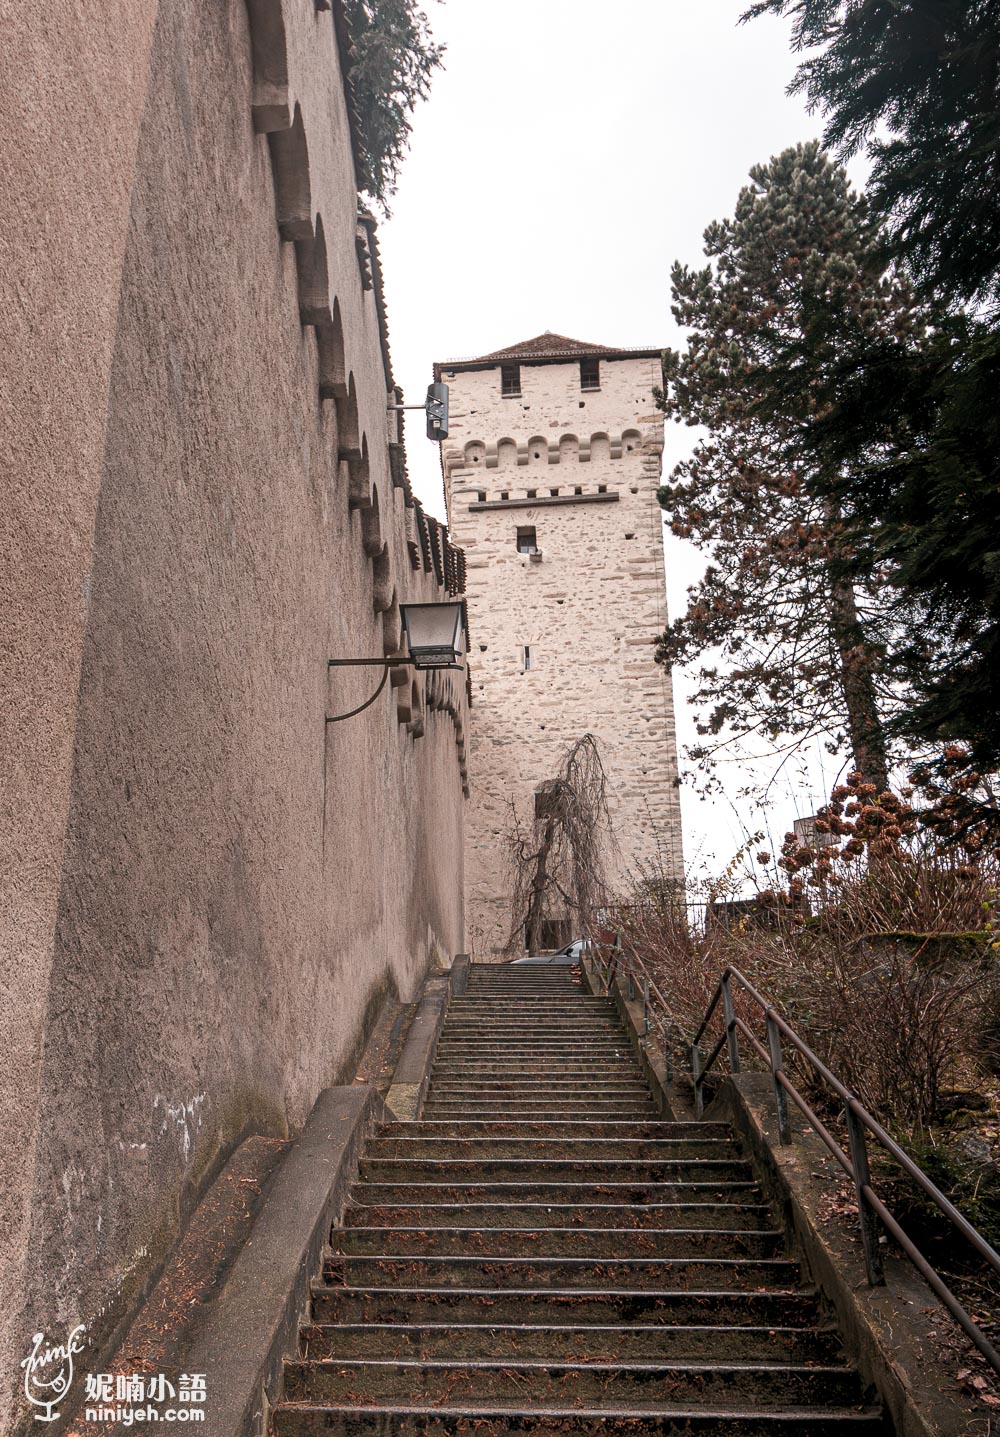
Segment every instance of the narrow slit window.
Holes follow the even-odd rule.
[[[519,364],[502,364],[501,369],[501,391],[503,397],[519,397],[521,393],[520,373]]]
[[[536,529],[532,527],[518,527],[516,531],[516,545],[518,552],[529,555],[538,553],[537,544]]]
[[[522,671],[526,672],[532,669],[533,663],[532,651],[530,645],[524,645],[522,649]]]

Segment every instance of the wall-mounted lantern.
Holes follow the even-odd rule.
[[[384,689],[391,668],[406,665],[422,670],[449,669],[463,671],[462,654],[463,604],[459,601],[399,605],[409,652],[408,656],[368,659],[328,659],[328,668],[346,666],[383,666],[384,671],[377,689],[364,703],[345,713],[326,717],[327,724],[351,717],[363,711],[373,704]]]
[[[462,602],[433,602],[420,604],[401,604],[400,610],[412,662],[417,669],[431,669],[457,666],[461,657],[462,631]]]

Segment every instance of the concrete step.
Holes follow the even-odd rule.
[[[461,1324],[445,1322],[410,1325],[392,1323],[320,1324],[303,1329],[302,1356],[311,1360],[363,1357],[396,1357],[507,1358],[528,1355],[540,1360],[607,1360],[701,1361],[833,1365],[843,1361],[843,1347],[835,1331],[808,1326],[787,1327],[632,1324],[550,1326],[526,1323],[499,1325],[491,1323]]]
[[[425,1120],[414,1122],[393,1122],[383,1125],[378,1131],[377,1137],[440,1137],[451,1138],[508,1137],[543,1138],[554,1136],[561,1138],[598,1137],[662,1138],[712,1140],[733,1139],[732,1129],[726,1123],[679,1122],[660,1119],[641,1121],[566,1121],[562,1119],[488,1122],[454,1120],[444,1121]]]
[[[487,1026],[505,1024],[514,1016],[530,1015],[536,1021],[543,1024],[555,1019],[576,1024],[595,1022],[613,1023],[620,1026],[621,1018],[615,1009],[605,1004],[586,1006],[578,999],[570,998],[564,1001],[548,999],[517,1003],[510,1000],[468,1007],[450,1005],[445,1020],[451,1023],[465,1021],[480,1021]]]
[[[474,1082],[463,1078],[433,1078],[429,1090],[436,1098],[448,1094],[459,1096],[466,1095],[480,1098],[490,1094],[501,1096],[507,1095],[536,1096],[549,1093],[554,1100],[578,1096],[588,1099],[607,1094],[634,1094],[641,1097],[648,1096],[648,1091],[638,1077],[627,1074],[618,1077],[587,1081],[585,1085],[577,1081],[557,1079],[525,1073],[508,1079],[480,1079]]]
[[[659,1202],[732,1202],[760,1201],[760,1189],[753,1177],[729,1182],[683,1182],[663,1183],[639,1181],[608,1182],[587,1180],[575,1182],[522,1179],[488,1183],[477,1182],[473,1176],[460,1181],[453,1173],[434,1180],[360,1181],[351,1189],[354,1202],[369,1205],[407,1205],[427,1202],[465,1204],[480,1202],[520,1204],[526,1202],[561,1205],[608,1203],[619,1205],[647,1205]]]
[[[628,1078],[638,1082],[641,1071],[638,1064],[623,1058],[616,1058],[609,1062],[586,1062],[558,1063],[540,1062],[533,1058],[528,1067],[515,1059],[508,1061],[479,1062],[474,1059],[438,1063],[434,1082],[453,1082],[460,1077],[474,1082],[507,1081],[511,1078],[550,1078],[579,1083],[597,1083],[603,1078]]]
[[[629,1120],[656,1115],[657,1110],[649,1094],[635,1098],[617,1099],[613,1097],[590,1101],[583,1099],[557,1102],[536,1098],[511,1101],[469,1098],[452,1101],[434,1098],[432,1091],[424,1105],[424,1115],[428,1120],[465,1119],[487,1122],[497,1119],[541,1118],[579,1120],[591,1112],[605,1119]]]
[[[624,1229],[616,1227],[590,1229],[541,1227],[534,1229],[504,1224],[493,1228],[453,1227],[344,1227],[333,1230],[331,1248],[335,1254],[367,1254],[455,1256],[499,1256],[589,1257],[597,1262],[622,1258],[771,1258],[782,1254],[784,1233],[763,1229]]]
[[[750,1163],[740,1159],[603,1159],[514,1157],[483,1160],[400,1158],[365,1158],[361,1161],[359,1175],[364,1182],[448,1181],[481,1184],[502,1181],[553,1181],[585,1183],[595,1186],[605,1182],[638,1182],[642,1184],[749,1180],[752,1175]]]
[[[301,1358],[285,1367],[285,1399],[272,1414],[272,1437],[387,1437],[401,1433],[432,1437],[575,1437],[846,1437],[884,1437],[881,1412],[871,1405],[784,1241],[752,1170],[727,1125],[663,1121],[611,1003],[585,995],[567,970],[473,969],[467,996],[452,1001],[438,1047],[421,1122],[388,1122],[366,1145],[343,1224],[333,1231],[320,1282],[311,1289],[311,1322],[301,1332]]]
[[[369,1141],[365,1151],[371,1160],[402,1158],[420,1160],[488,1161],[492,1163],[510,1158],[546,1160],[568,1158],[589,1162],[633,1160],[741,1160],[732,1138],[618,1137],[603,1136],[569,1137],[500,1136],[496,1137],[436,1137],[419,1135],[400,1137],[379,1137]]]
[[[573,1016],[553,1013],[547,1007],[543,1013],[536,1014],[505,1012],[502,1016],[496,1013],[491,1020],[459,1016],[446,1018],[442,1032],[461,1031],[484,1035],[510,1031],[542,1037],[568,1032],[590,1033],[596,1035],[625,1033],[618,1015],[593,1013]]]
[[[480,1437],[889,1437],[878,1408],[832,1411],[827,1408],[801,1407],[761,1410],[662,1408],[654,1412],[567,1405],[547,1405],[528,1410],[521,1406],[482,1402],[470,1397],[424,1406],[405,1403],[362,1406],[351,1403],[297,1404],[278,1407],[272,1417],[274,1437],[419,1437],[454,1437],[474,1431]]]
[[[708,1324],[746,1328],[814,1327],[820,1323],[819,1296],[812,1290],[767,1291],[693,1288],[689,1290],[616,1288],[609,1284],[588,1290],[554,1291],[536,1288],[484,1287],[399,1289],[382,1283],[367,1288],[335,1287],[316,1282],[311,1289],[312,1318],[315,1323],[373,1323],[512,1324],[596,1326],[647,1324],[667,1331],[672,1327]]]
[[[354,1205],[345,1211],[344,1227],[402,1227],[463,1229],[469,1227],[494,1228],[501,1225],[529,1229],[615,1229],[630,1232],[652,1229],[698,1229],[705,1231],[720,1229],[767,1230],[773,1222],[770,1208],[762,1202],[756,1204],[733,1202],[614,1204],[588,1204],[584,1193],[581,1201],[561,1204],[530,1202],[515,1204],[510,1202],[448,1203]]]
[[[694,1258],[618,1258],[603,1260],[590,1257],[558,1257],[400,1256],[381,1254],[348,1255],[330,1254],[324,1262],[323,1277],[329,1284],[365,1287],[390,1282],[402,1289],[409,1287],[491,1287],[498,1284],[525,1287],[592,1289],[606,1283],[612,1287],[661,1288],[691,1287],[790,1290],[801,1284],[799,1265],[790,1259]]]
[[[652,1360],[578,1363],[532,1360],[374,1359],[294,1361],[285,1363],[285,1395],[288,1402],[335,1402],[369,1397],[372,1401],[408,1400],[417,1392],[425,1402],[450,1404],[474,1394],[477,1401],[508,1398],[515,1389],[519,1403],[528,1406],[575,1402],[614,1411],[623,1407],[650,1410],[679,1405],[693,1408],[802,1406],[861,1405],[861,1385],[855,1370],[841,1365],[825,1366],[736,1363],[669,1364]]]
[[[437,1062],[452,1058],[503,1058],[509,1060],[518,1059],[526,1064],[537,1058],[553,1059],[563,1055],[567,1058],[628,1058],[634,1061],[635,1054],[627,1043],[540,1043],[536,1047],[526,1043],[450,1043],[444,1037],[438,1045]]]

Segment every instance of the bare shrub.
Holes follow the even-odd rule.
[[[809,845],[790,833],[775,865],[769,853],[758,853],[758,865],[772,865],[772,884],[733,922],[706,921],[702,930],[692,929],[684,903],[653,900],[648,875],[638,880],[631,901],[618,910],[625,940],[649,967],[667,1002],[669,1020],[688,1041],[700,1024],[723,970],[734,966],[778,1008],[816,1053],[872,1111],[903,1133],[923,1133],[940,1115],[946,1090],[996,1066],[1000,1054],[1000,997],[993,918],[1000,880],[995,857],[971,854],[960,844],[945,843],[917,821],[905,798],[876,793],[855,774],[821,814],[819,840]],[[808,1069],[786,1053],[799,1083],[820,1098]],[[759,1011],[738,1000],[738,1011],[759,1035],[764,1036]],[[721,1019],[712,1028],[712,1045],[721,1031]]]
[[[530,951],[541,949],[543,923],[559,914],[573,920],[579,934],[592,933],[597,913],[607,904],[607,885],[604,863],[606,851],[613,841],[607,801],[607,779],[595,737],[587,732],[566,751],[557,774],[536,788],[533,820],[529,829],[520,819],[512,802],[505,842],[514,874],[511,927],[505,951],[520,952],[525,933]]]

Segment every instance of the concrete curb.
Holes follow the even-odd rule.
[[[471,958],[467,952],[455,955],[451,970],[451,982],[450,989],[452,997],[464,996],[467,990],[468,981]]]
[[[304,1127],[284,1158],[248,1240],[229,1271],[219,1295],[200,1320],[187,1357],[186,1370],[206,1374],[205,1422],[198,1427],[204,1437],[261,1437],[269,1422],[269,1397],[279,1390],[284,1358],[297,1352],[299,1323],[331,1229],[342,1215],[366,1136],[384,1117],[384,1107],[374,1088],[366,1086],[328,1088],[320,1094]]]
[[[428,979],[385,1100],[391,1116],[398,1121],[417,1121],[422,1110],[437,1042],[448,1004],[454,972],[454,967],[449,973]]]
[[[987,1410],[965,1398],[955,1383],[956,1361],[942,1350],[939,1333],[952,1325],[949,1316],[907,1260],[886,1256],[886,1287],[869,1288],[859,1242],[850,1223],[823,1215],[821,1199],[845,1185],[845,1176],[800,1114],[796,1114],[793,1144],[780,1145],[770,1075],[756,1073],[727,1077],[705,1114],[706,1119],[729,1121],[748,1149],[766,1190],[805,1260],[805,1265],[836,1313],[848,1351],[865,1380],[878,1390],[899,1437],[971,1437],[986,1431]]]

